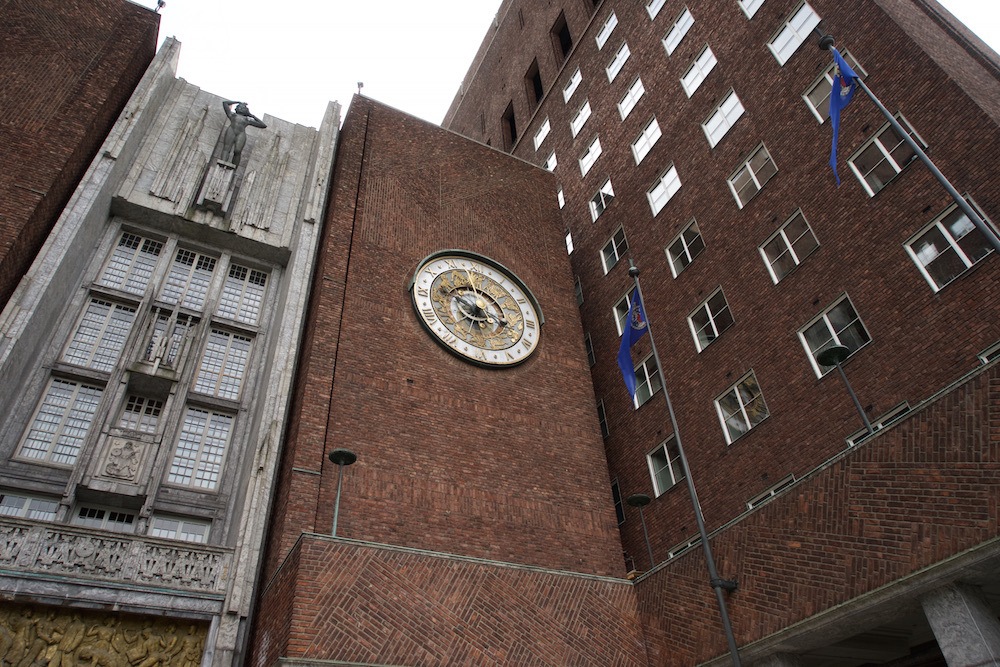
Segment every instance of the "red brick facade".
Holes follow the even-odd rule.
[[[5,3],[0,20],[0,60],[5,64],[0,92],[0,306],[4,305],[36,254],[155,53],[159,16],[136,4],[114,0],[90,0],[84,3],[68,3],[55,0],[15,0]]]

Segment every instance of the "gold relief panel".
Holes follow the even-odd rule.
[[[208,628],[207,623],[75,610],[28,605],[5,605],[0,611],[0,665],[67,667],[86,665],[109,667],[197,667],[201,662]]]

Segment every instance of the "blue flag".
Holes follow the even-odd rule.
[[[631,347],[648,332],[648,325],[638,290],[634,290],[627,318],[624,324],[624,330],[618,355],[618,364],[621,370],[625,384],[631,397],[635,397],[637,381],[631,355]]]
[[[832,128],[832,143],[830,159],[830,164],[833,170],[836,182],[839,188],[840,180],[837,171],[837,147],[841,112],[850,102],[857,88],[857,75],[836,49],[830,48],[837,67],[834,72],[829,108]]]

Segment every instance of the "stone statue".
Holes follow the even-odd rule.
[[[246,142],[246,126],[251,126],[264,129],[268,126],[250,112],[246,103],[224,99],[222,103],[224,111],[229,119],[229,125],[226,129],[223,139],[223,146],[220,158],[224,160],[230,160],[235,166],[239,165],[242,151]]]

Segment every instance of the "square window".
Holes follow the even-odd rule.
[[[707,299],[698,306],[688,317],[688,322],[698,350],[702,351],[735,322],[723,292],[720,287]]]
[[[896,130],[888,122],[849,159],[849,165],[869,195],[873,196],[883,188],[912,161],[916,158],[916,153]],[[926,149],[926,145],[920,137],[916,135],[903,116],[897,116],[897,119],[911,137],[920,145]]]
[[[551,172],[556,168],[557,164],[557,160],[556,153],[553,151],[548,157],[543,165],[545,169]]]
[[[124,430],[140,433],[155,434],[157,431],[164,402],[142,396],[130,394],[127,399],[117,426]]]
[[[753,18],[753,17],[764,3],[764,0],[738,0],[738,3],[748,18]]]
[[[592,110],[588,99],[577,112],[570,122],[572,136],[576,137],[591,115]]]
[[[652,482],[655,497],[658,497],[674,486],[685,478],[682,464],[674,435],[670,437],[651,452],[647,454],[647,462]]]
[[[46,389],[19,450],[19,457],[68,466],[74,465],[92,424],[104,390],[100,387],[57,378],[53,378]]]
[[[626,42],[622,44],[622,45],[616,53],[611,63],[607,66],[606,71],[609,82],[613,82],[626,63],[630,56],[630,50]]]
[[[666,251],[673,277],[676,278],[693,260],[705,247],[697,222],[693,219],[686,228],[671,242]]]
[[[571,97],[582,81],[582,74],[578,66],[563,89],[564,102],[568,102]]]
[[[707,44],[702,52],[698,55],[685,74],[681,79],[682,86],[686,94],[690,98],[713,69],[717,63],[717,59],[709,46]]]
[[[672,166],[660,176],[658,180],[647,192],[647,198],[653,215],[656,216],[676,193],[681,188],[681,182],[675,166]]]
[[[846,346],[851,355],[870,341],[870,336],[847,295],[844,295],[826,309],[799,331],[798,335],[808,355],[817,377],[821,377],[834,368],[834,366],[821,366],[816,358],[819,353],[836,345]]]
[[[758,248],[767,268],[775,285],[796,267],[820,245],[800,209],[794,213],[784,224]]]
[[[551,125],[549,119],[546,118],[539,129],[535,134],[533,138],[533,144],[536,151],[538,149],[551,130]]]
[[[619,227],[601,250],[601,260],[606,275],[628,251],[628,245],[623,228]]]
[[[596,405],[597,413],[602,437],[606,439],[609,435],[609,430],[603,400],[599,400]]]
[[[728,180],[729,186],[741,209],[757,194],[767,181],[776,174],[777,170],[768,152],[764,146],[760,146],[751,155],[733,174]]]
[[[640,164],[643,159],[651,150],[662,134],[655,116],[637,138],[631,144],[632,151],[636,164]]]
[[[822,125],[829,117],[829,103],[833,80],[833,73],[835,69],[835,64],[831,64],[813,83],[802,96],[809,108]],[[844,50],[841,54],[845,60],[860,77],[866,76],[866,72],[860,66],[855,59],[848,51]]]
[[[589,206],[593,222],[599,217],[614,199],[614,193],[611,180],[608,179],[590,201]]]
[[[727,443],[731,444],[765,419],[769,413],[754,373],[752,371],[716,399],[715,405]]]
[[[935,292],[940,290],[992,251],[990,243],[957,205],[953,205],[905,244],[907,251]],[[968,203],[975,208],[974,204],[967,199]],[[985,220],[980,211],[975,210]]]
[[[586,152],[579,160],[579,164],[582,175],[586,175],[600,156],[602,152],[602,148],[600,142],[599,137],[595,137],[595,138],[588,147]]]
[[[745,110],[735,91],[730,91],[728,95],[712,114],[702,125],[703,130],[711,147],[715,147],[727,133],[732,126],[741,118]]]
[[[640,78],[637,78],[629,88],[617,106],[622,119],[625,120],[634,108],[645,92],[644,86]]]
[[[596,37],[596,41],[598,49],[602,49],[617,25],[618,21],[616,14],[612,12],[603,25]]]
[[[683,39],[692,26],[694,22],[693,16],[686,6],[668,32],[662,41],[664,47],[668,56],[672,54]]]
[[[637,409],[649,400],[662,386],[659,371],[656,365],[654,357],[651,355],[635,367],[635,371],[637,382],[636,389],[636,393],[633,400],[634,406]]]
[[[649,0],[647,3],[646,9],[648,13],[651,20],[655,19],[659,12],[665,4],[666,0]]]
[[[769,42],[768,46],[780,65],[784,65],[787,61],[807,38],[811,32],[820,23],[820,18],[808,3],[803,2],[790,17],[779,31]]]

